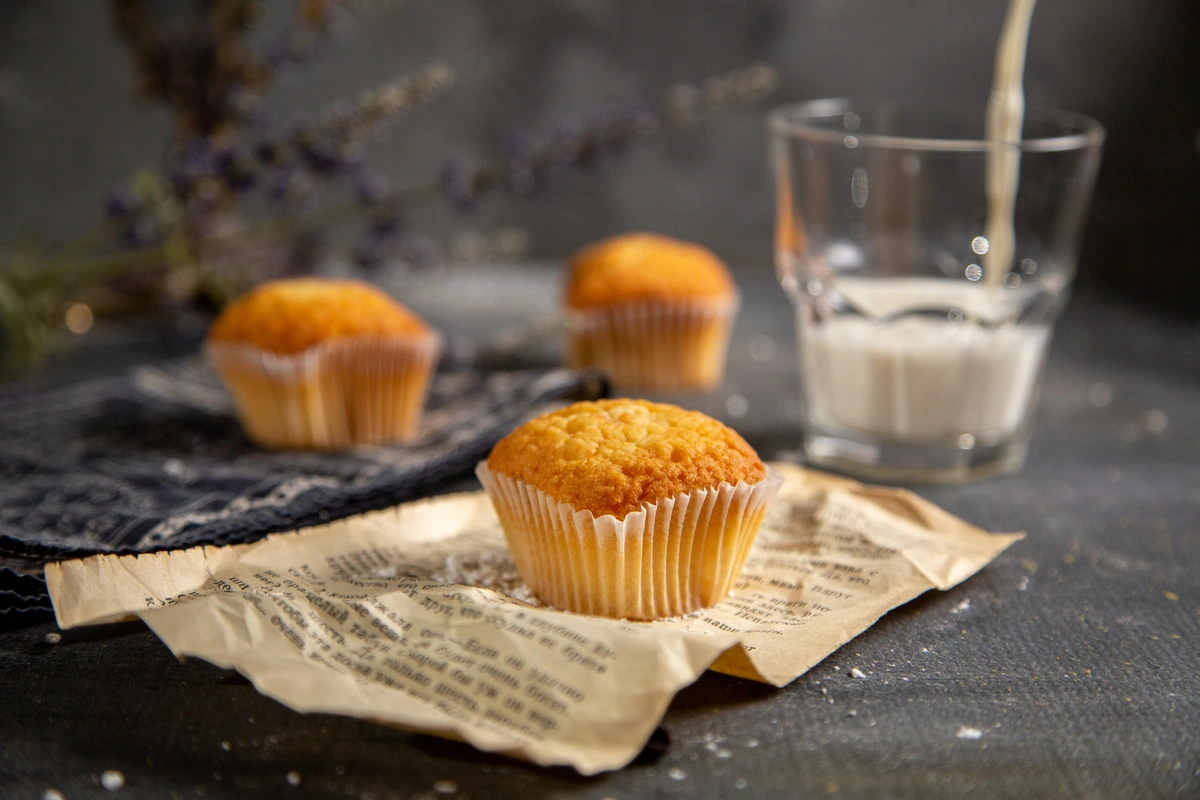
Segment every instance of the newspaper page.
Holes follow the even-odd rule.
[[[545,765],[569,764],[585,775],[622,767],[637,756],[677,692],[709,668],[783,687],[897,606],[932,588],[946,589],[970,577],[1022,535],[984,533],[905,490],[879,488],[781,463],[785,480],[732,595],[718,606],[688,617],[644,623],[577,615],[542,607],[519,578],[489,500],[482,492],[439,497],[241,545],[130,556],[101,556],[49,565],[46,575],[59,624],[65,628],[139,617],[179,656],[194,656],[243,673],[260,691],[298,711],[347,714],[466,741],[483,750],[505,753]]]

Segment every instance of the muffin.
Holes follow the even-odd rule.
[[[629,234],[608,239],[582,249],[571,259],[565,297],[569,330],[568,361],[573,367],[596,366],[606,371],[620,388],[709,390],[723,378],[728,339],[738,304],[738,293],[726,267],[712,252],[700,246],[653,234]]]
[[[745,562],[766,509],[781,484],[781,476],[767,468],[741,436],[718,421],[697,412],[641,400],[618,399],[579,403],[539,416],[502,439],[476,470],[492,501],[520,574],[543,604],[572,612],[640,620],[677,616],[714,605],[727,596]]]
[[[334,449],[407,440],[415,436],[439,349],[439,337],[424,321],[381,291],[360,282],[307,278],[267,282],[227,306],[211,327],[205,353],[232,394],[244,428],[253,441],[270,448]]]

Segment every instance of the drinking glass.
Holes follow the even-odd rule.
[[[806,459],[817,465],[887,481],[952,482],[1019,470],[1024,462],[1047,348],[1055,319],[1066,303],[1104,139],[1103,126],[1083,114],[1029,108],[1020,143],[993,145],[984,139],[985,109],[832,99],[778,108],[767,117],[777,194],[775,262],[779,280],[794,305],[800,357]],[[1001,147],[1019,150],[1011,258],[997,257],[988,238],[988,161]]]

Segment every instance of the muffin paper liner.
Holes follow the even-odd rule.
[[[531,484],[494,472],[482,461],[475,471],[491,499],[520,574],[543,604],[571,612],[637,620],[675,617],[715,605],[729,594],[746,560],[766,510],[782,483],[782,476],[771,467],[763,481],[699,489],[647,505],[619,520],[613,515],[594,516],[592,512],[559,502]]]
[[[416,436],[434,367],[441,349],[440,336],[432,333],[406,337],[365,337],[327,342],[294,355],[282,355],[251,346],[209,342],[204,353],[233,396],[242,424],[250,438],[263,446],[279,448],[340,449],[356,446],[410,440]]]
[[[717,300],[669,300],[626,303],[595,309],[572,309],[568,313],[570,367],[595,366],[605,370],[621,388],[640,388],[657,390],[713,388],[722,381],[730,333],[740,300],[735,297]]]

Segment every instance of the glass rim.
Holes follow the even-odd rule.
[[[767,113],[768,130],[773,136],[791,138],[802,136],[820,141],[839,142],[852,135],[858,145],[897,149],[954,152],[987,152],[993,145],[985,139],[915,137],[833,130],[812,124],[817,119],[835,118],[851,112],[886,111],[951,115],[961,118],[967,115],[961,102],[935,101],[908,102],[888,99],[826,98],[778,106]],[[1081,113],[1034,105],[1026,108],[1026,118],[1053,119],[1072,122],[1080,129],[1077,133],[1022,139],[1018,147],[1024,152],[1059,152],[1081,150],[1101,145],[1107,135],[1104,126],[1094,118]],[[981,117],[986,111],[980,108]]]

